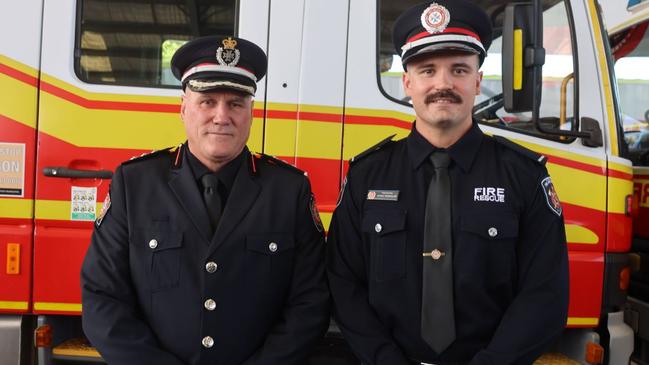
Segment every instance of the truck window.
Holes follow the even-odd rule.
[[[169,61],[177,48],[190,39],[205,35],[224,34],[236,34],[235,19],[237,8],[237,0],[208,1],[204,0],[187,1],[183,0],[152,0],[131,2],[120,0],[79,0],[77,4],[78,10],[77,28],[75,46],[75,72],[81,80],[88,83],[153,87],[176,87],[180,84],[171,74]]]
[[[548,128],[571,130],[576,129],[574,104],[576,79],[573,40],[571,27],[565,2],[560,0],[544,1],[543,23],[544,27],[544,47],[546,51],[546,58],[543,70],[543,83],[540,113],[541,121]],[[479,122],[492,126],[517,130],[523,133],[531,134],[554,140],[563,140],[551,135],[545,135],[535,129],[531,119],[531,113],[507,113],[502,106],[502,81],[501,51],[502,39],[500,31],[507,1],[501,0],[489,0],[485,6],[494,22],[494,39],[484,63],[481,68],[483,79],[481,86],[481,95],[475,99],[474,115]],[[405,9],[419,2],[419,0],[409,0],[401,2],[380,2],[379,52],[377,69],[379,73],[379,86],[385,96],[397,102],[407,104],[410,100],[405,96],[401,83],[402,68],[400,57],[395,53],[391,40],[391,31],[395,18]]]
[[[624,141],[627,146],[628,157],[635,166],[649,166],[649,101],[647,97],[649,93],[649,20],[647,22],[637,25],[612,36],[611,41],[612,51],[615,58],[615,73],[618,84],[618,94],[620,118],[624,135]]]

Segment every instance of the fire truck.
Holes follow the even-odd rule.
[[[603,1],[602,7],[610,39],[610,43],[615,65],[615,70],[619,92],[618,103],[622,120],[622,125],[628,158],[633,162],[634,178],[634,193],[639,203],[639,211],[633,222],[634,230],[631,259],[633,271],[628,292],[628,301],[625,314],[626,321],[633,329],[636,335],[633,360],[640,364],[649,364],[649,267],[647,263],[649,258],[649,101],[647,97],[649,93],[649,72],[644,72],[649,64],[649,1],[628,0],[623,2],[617,1]]]
[[[0,213],[0,364],[51,364],[100,361],[99,354],[84,340],[80,324],[81,303],[78,272],[115,166],[133,156],[184,142],[184,132],[179,116],[180,89],[168,66],[174,51],[190,38],[211,34],[235,34],[261,45],[269,56],[268,74],[258,85],[249,149],[278,157],[309,173],[324,225],[328,226],[350,158],[390,135],[405,137],[412,127],[414,112],[401,87],[400,61],[391,44],[392,23],[403,10],[420,0],[387,1],[367,0],[28,0],[3,4],[0,14]],[[623,317],[633,323],[633,310],[625,306],[631,274],[629,257],[634,233],[632,223],[646,231],[649,205],[649,171],[642,167],[647,148],[638,145],[642,132],[634,137],[625,121],[608,37],[597,0],[535,0],[521,4],[505,0],[475,0],[490,15],[496,36],[483,66],[482,93],[474,105],[474,116],[484,133],[503,136],[544,155],[564,209],[570,264],[570,307],[565,331],[550,352],[536,362],[540,364],[628,364],[634,345],[634,329],[647,330],[648,326],[628,326]],[[326,364],[336,364],[341,355],[324,353]],[[329,339],[337,337],[334,324]]]

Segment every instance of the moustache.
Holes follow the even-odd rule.
[[[427,104],[432,103],[440,99],[445,99],[449,100],[453,103],[461,103],[462,101],[461,97],[458,95],[449,90],[445,90],[438,92],[427,96],[424,101],[426,105]]]

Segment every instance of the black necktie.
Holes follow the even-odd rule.
[[[422,337],[432,348],[438,354],[442,352],[454,341],[456,336],[455,329],[453,296],[453,284],[451,218],[451,186],[447,168],[451,160],[445,151],[435,151],[430,157],[435,168],[435,172],[429,186],[426,203],[424,237],[421,325],[421,331]]]
[[[218,189],[219,180],[214,174],[208,173],[201,178],[201,182],[203,186],[203,198],[206,206],[213,232],[215,231],[222,212],[222,204]]]

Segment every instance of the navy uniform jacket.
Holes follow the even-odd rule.
[[[352,163],[340,203],[334,214],[328,238],[328,276],[334,304],[334,316],[356,355],[367,365],[380,364],[392,365],[409,364],[411,360],[439,364],[531,364],[566,325],[568,300],[568,265],[565,233],[560,203],[550,199],[553,192],[542,157],[509,142],[483,135],[476,123],[456,144],[447,149],[452,161],[449,170],[452,188],[452,220],[456,339],[442,354],[436,354],[423,340],[420,333],[422,269],[423,257],[423,227],[427,189],[434,170],[428,158],[434,149],[414,128],[406,139],[388,143]]]
[[[312,195],[309,182],[303,173],[276,160],[252,156],[246,149],[216,233],[210,237],[210,227],[200,190],[183,153],[184,145],[176,151],[163,151],[122,164],[116,171],[110,189],[110,208],[95,229],[82,269],[81,275],[84,331],[109,364],[208,364],[212,365],[267,364],[302,364],[312,346],[321,338],[329,323],[329,296],[325,277],[323,233],[312,217]],[[205,336],[213,338],[213,346],[207,349],[202,343]]]

